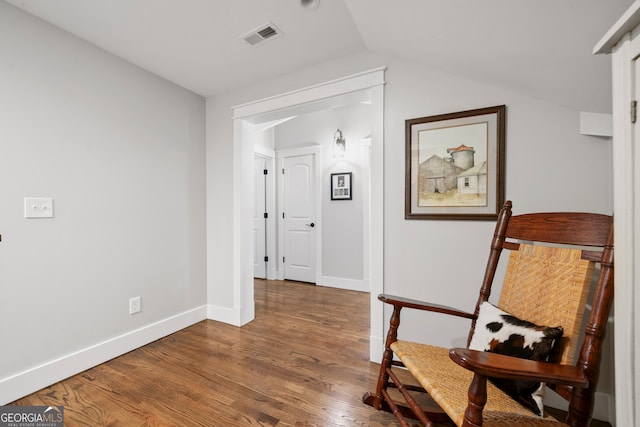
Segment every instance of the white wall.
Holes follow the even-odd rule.
[[[503,104],[507,105],[506,122],[506,197],[513,201],[515,213],[541,211],[583,210],[610,214],[612,210],[611,191],[611,148],[608,141],[579,134],[579,112],[496,88],[404,63],[393,62],[386,73],[385,140],[385,291],[469,309],[473,308],[484,269],[494,223],[469,221],[404,221],[404,119]],[[458,332],[458,324],[439,325],[436,329],[427,328],[425,322],[417,322],[406,332],[409,337],[424,337],[437,344],[446,346],[462,344],[466,339],[466,321]]]
[[[385,292],[472,310],[476,300],[494,226],[494,222],[436,221],[404,221],[404,119],[503,104],[507,106],[506,159],[506,198],[513,201],[515,213],[542,211],[587,211],[612,214],[612,159],[610,139],[586,136],[579,133],[579,112],[507,91],[408,64],[393,62],[386,73],[385,114]],[[465,346],[468,321],[444,319],[439,315],[410,312],[403,316],[402,338],[424,341],[445,347]],[[609,379],[613,366],[608,348],[604,352],[599,392],[614,393]],[[595,416],[599,419],[608,419],[606,396],[600,394],[596,400]]]
[[[0,1],[0,234],[0,344],[0,405],[59,379],[197,321],[206,316],[205,161],[205,99],[136,67]],[[55,219],[23,219],[23,197],[54,197]],[[135,296],[142,296],[142,312],[133,316],[128,314],[128,300]]]

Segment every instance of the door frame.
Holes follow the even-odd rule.
[[[233,133],[233,157],[234,179],[233,208],[234,218],[239,219],[233,223],[233,240],[238,243],[233,249],[233,317],[239,321],[233,324],[243,325],[253,320],[255,309],[252,270],[251,207],[250,209],[252,187],[251,183],[253,151],[252,127],[247,119],[254,116],[311,103],[363,90],[370,90],[372,105],[371,126],[371,210],[369,251],[370,269],[370,360],[377,361],[381,359],[383,351],[384,317],[383,307],[377,299],[377,295],[383,292],[384,268],[384,86],[384,66],[371,70],[268,98],[232,107]]]
[[[315,230],[316,234],[315,239],[315,284],[319,283],[322,276],[322,186],[322,147],[318,145],[276,150],[277,171],[283,171],[283,159],[291,157],[306,155],[313,155],[314,159],[314,165],[315,209]],[[278,251],[277,276],[280,281],[285,279],[284,264],[281,257],[286,256],[284,252],[284,242],[285,238],[284,233],[283,219],[284,195],[283,174],[278,172],[278,190],[277,194],[278,218],[280,224],[278,234]]]
[[[614,232],[615,255],[614,304],[615,419],[611,420],[613,425],[640,425],[640,410],[636,409],[640,390],[640,309],[640,293],[635,286],[640,276],[636,267],[640,261],[640,253],[637,244],[640,227],[640,179],[635,172],[640,161],[640,150],[636,149],[640,137],[636,131],[636,126],[629,117],[631,102],[638,99],[637,59],[640,55],[640,2],[635,1],[593,49],[595,54],[611,53],[612,73],[613,144],[612,149]]]

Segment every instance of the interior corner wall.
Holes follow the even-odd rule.
[[[5,404],[35,390],[206,318],[205,99],[145,71],[0,0],[0,235],[0,344],[0,404]],[[54,219],[24,219],[23,197],[53,197]],[[137,296],[142,298],[142,312],[129,315],[129,298]]]

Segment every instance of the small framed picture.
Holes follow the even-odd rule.
[[[344,173],[331,173],[331,200],[352,200],[352,172],[346,172]]]

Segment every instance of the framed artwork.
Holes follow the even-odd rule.
[[[505,176],[505,135],[506,105],[405,120],[406,159],[405,166],[405,219],[457,220],[495,220],[504,202]]]
[[[346,172],[344,173],[331,173],[331,200],[352,200],[352,172]]]

